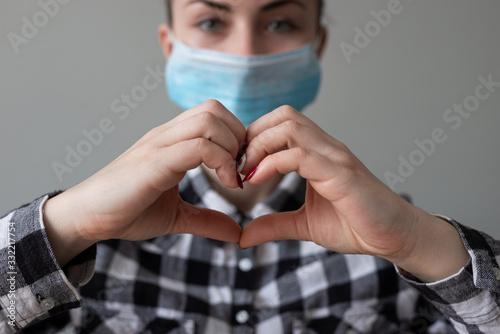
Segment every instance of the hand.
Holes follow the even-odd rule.
[[[192,206],[181,200],[178,191],[178,184],[188,170],[195,168],[203,163],[208,167],[215,170],[222,183],[228,187],[237,188],[235,159],[239,149],[244,144],[246,132],[244,127],[235,116],[216,101],[208,101],[183,113],[171,121],[152,130],[122,155],[87,180],[51,199],[45,204],[45,221],[50,240],[60,263],[64,263],[92,244],[100,240],[113,239],[143,240],[171,233],[188,233],[231,242],[238,242],[242,230],[232,219],[221,213]]]
[[[258,166],[255,173],[249,182],[256,185],[265,183],[278,173],[286,174],[295,171],[308,181],[305,204],[299,211],[274,214],[261,217],[249,223],[242,233],[239,247],[246,248],[273,240],[290,239],[312,241],[330,250],[343,253],[367,254],[385,258],[422,277],[433,279],[444,272],[436,274],[423,263],[428,249],[435,249],[427,245],[429,241],[434,241],[437,236],[449,235],[445,239],[451,240],[456,249],[464,248],[455,230],[447,223],[424,212],[409,204],[380,181],[340,142],[326,133],[306,117],[287,105],[259,119],[247,129],[247,160],[243,173],[249,173],[253,167]],[[440,231],[423,241],[423,231]],[[456,234],[455,238],[449,237],[451,232]],[[442,244],[450,245],[445,240],[441,240]],[[464,265],[462,256],[459,268]]]

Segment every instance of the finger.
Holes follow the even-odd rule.
[[[182,121],[164,131],[155,138],[155,146],[159,147],[170,146],[180,142],[198,138],[204,138],[215,143],[225,149],[235,158],[240,147],[240,143],[234,133],[229,129],[227,125],[213,114],[209,112],[202,112],[186,118]]]
[[[239,187],[236,178],[236,170],[233,157],[229,152],[216,144],[204,138],[198,138],[192,140],[181,142],[166,148],[161,149],[158,153],[161,156],[157,159],[157,163],[154,167],[160,171],[159,175],[161,176],[173,173],[182,175],[187,171],[197,167],[204,163],[207,167],[216,171],[222,183],[227,186],[233,188]],[[170,189],[173,185],[168,183],[163,190]]]
[[[336,162],[331,160],[324,156],[316,152],[297,147],[297,148],[284,150],[268,156],[259,164],[254,174],[249,182],[253,184],[263,184],[267,182],[277,174],[287,174],[293,172],[297,172],[302,177],[311,181],[324,181],[333,178],[337,170],[337,166]]]
[[[312,128],[319,128],[316,124],[304,115],[292,107],[286,105],[280,107],[269,113],[261,117],[249,126],[247,130],[247,142],[249,143],[257,136],[261,133],[268,129],[269,129],[289,120],[292,120]]]
[[[297,211],[278,213],[262,216],[249,223],[242,231],[239,246],[244,249],[272,241],[290,239],[307,241],[311,240],[308,230],[307,221],[306,223],[303,207]]]
[[[179,123],[199,113],[208,112],[212,114],[216,117],[227,126],[236,137],[241,147],[245,141],[246,137],[246,130],[242,123],[238,119],[234,114],[229,111],[219,102],[215,100],[208,100],[199,105],[184,112],[179,115],[171,121],[167,123],[160,127],[161,131],[174,127]]]
[[[242,172],[245,174],[260,163],[266,156],[271,155],[284,149],[291,149],[296,147],[300,147],[306,150],[313,150],[327,154],[332,149],[328,142],[324,141],[319,133],[308,126],[294,120],[288,120],[278,125],[264,131],[250,141],[246,150],[246,165]]]
[[[202,237],[236,243],[240,240],[241,230],[240,226],[232,219],[228,216],[220,212],[194,206],[183,201],[180,201],[178,208],[178,216],[174,227],[171,232],[174,234],[185,233],[197,235]]]

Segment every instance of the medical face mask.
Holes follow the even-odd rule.
[[[214,99],[219,101],[241,121],[246,128],[260,117],[283,105],[290,105],[296,109],[301,111],[314,100],[319,90],[321,73],[314,46],[312,43],[293,51],[278,54],[245,56],[229,54],[211,50],[191,47],[177,40],[174,45],[166,67],[166,79],[167,91],[171,100],[184,110],[189,109],[209,99]]]

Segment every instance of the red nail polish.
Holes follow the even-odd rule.
[[[239,175],[238,171],[236,171],[236,178],[238,185],[239,188],[242,189],[243,189],[243,184],[240,174]]]
[[[255,174],[257,169],[257,167],[255,167],[250,173],[246,175],[243,181],[243,182],[247,182],[250,181]]]
[[[248,247],[246,248],[242,248],[238,242],[238,249],[240,250],[244,250],[248,249]]]

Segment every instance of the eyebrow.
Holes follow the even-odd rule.
[[[217,10],[221,10],[227,12],[231,12],[232,10],[232,8],[228,5],[221,3],[213,1],[207,0],[192,0],[186,5],[190,5],[196,3],[201,3],[207,6]]]
[[[262,11],[267,11],[284,6],[289,4],[293,4],[297,5],[303,9],[306,9],[305,5],[301,1],[295,0],[279,0],[274,2],[273,2],[264,6],[261,10]]]
[[[262,7],[261,11],[263,12],[272,10],[276,8],[282,7],[289,4],[294,4],[304,9],[305,9],[305,5],[301,1],[295,0],[277,0]],[[214,1],[208,0],[191,0],[188,5],[196,3],[201,3],[205,5],[214,9],[221,10],[227,12],[232,12],[232,7],[226,4]]]

